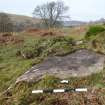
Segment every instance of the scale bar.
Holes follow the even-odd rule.
[[[69,88],[65,89],[53,89],[39,90],[33,90],[32,92],[33,94],[46,93],[58,93],[71,92],[87,92],[87,88],[77,88],[75,89]]]

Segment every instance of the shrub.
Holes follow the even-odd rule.
[[[35,48],[29,47],[25,48],[24,48],[21,53],[24,58],[28,59],[38,56],[38,52]]]
[[[58,37],[52,37],[45,39],[42,38],[37,41],[34,41],[32,44],[32,42],[27,44],[27,43],[22,47],[21,51],[17,52],[16,56],[17,55],[19,55],[19,54],[23,57],[27,59],[38,57],[45,57],[52,54],[55,55],[64,55],[69,53],[73,50],[74,40],[72,38],[68,37],[62,37],[56,36]]]
[[[104,53],[105,55],[105,32],[104,32],[102,33],[101,33],[95,38],[91,41],[92,47],[93,49],[97,49],[95,50],[101,53]]]
[[[44,45],[43,48],[44,48],[43,53],[43,55],[52,55],[50,54],[57,55],[64,55],[69,53],[73,50],[74,40],[72,38],[66,37],[53,37],[55,38],[50,38],[43,43],[42,45]]]
[[[105,31],[105,28],[103,26],[97,25],[95,26],[90,26],[90,27],[86,34],[85,38],[88,39],[92,36],[96,36],[97,34],[102,32]]]

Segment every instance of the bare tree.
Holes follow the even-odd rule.
[[[40,5],[36,7],[33,13],[35,17],[37,17],[43,20],[41,21],[48,27],[52,27],[56,26],[56,25],[58,22],[59,21],[66,16],[64,16],[65,14],[65,13],[69,8],[66,6],[65,6],[64,2],[60,1],[54,2],[55,1],[47,3],[46,4]]]
[[[11,20],[8,15],[4,13],[0,13],[0,32],[4,33],[5,32],[13,32],[13,25]]]

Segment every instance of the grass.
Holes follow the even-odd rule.
[[[85,38],[89,40],[89,38],[93,37],[100,33],[105,31],[105,30],[104,26],[100,25],[97,25],[93,26],[95,25],[91,26],[90,25],[89,29],[86,34]]]
[[[13,85],[16,80],[16,79],[34,65],[42,61],[43,59],[51,54],[57,55],[61,56],[72,52],[73,50],[84,47],[87,48],[87,46],[83,44],[84,45],[78,46],[74,46],[73,44],[75,40],[80,40],[84,38],[84,30],[80,35],[76,32],[73,32],[74,29],[63,29],[65,36],[63,37],[43,37],[26,35],[25,33],[17,33],[16,35],[25,37],[24,38],[24,42],[20,44],[14,44],[14,45],[10,43],[7,45],[0,45],[0,105],[82,105],[84,101],[85,94],[77,94],[75,95],[74,93],[68,94],[46,94],[40,95],[42,94],[35,95],[30,92],[34,89],[40,89],[51,88],[49,89],[56,88],[67,88],[72,87],[70,88],[79,87],[86,87],[93,88],[91,87],[101,88],[105,88],[105,70],[99,73],[93,74],[90,76],[78,78],[74,77],[67,78],[70,82],[69,84],[65,85],[63,85],[59,83],[60,79],[53,76],[45,75],[45,77],[40,81],[36,83],[30,83],[22,82],[12,86],[14,87],[11,89],[6,93],[2,95],[1,95],[12,83]],[[27,55],[27,53],[32,54],[32,57],[28,58],[23,58],[23,56],[17,54],[18,51],[20,51],[26,55]],[[99,42],[103,44],[105,39],[101,38],[99,39],[100,36],[103,36],[98,34],[97,38],[94,39],[98,39],[98,43]],[[103,99],[102,101],[101,99],[105,98],[104,94],[105,92],[104,90],[104,92],[100,92],[96,94],[99,95],[103,96],[103,98],[99,97],[100,100],[104,103]],[[90,42],[89,43],[93,41],[93,39],[88,41]],[[93,49],[93,47],[90,48]],[[102,51],[102,49],[99,50]]]
[[[51,88],[49,89],[56,88],[70,88],[84,87],[88,87],[88,89],[92,87],[100,88],[104,88],[105,87],[104,82],[104,75],[103,75],[105,71],[103,71],[100,73],[94,74],[90,76],[79,78],[71,78],[67,79],[71,82],[69,84],[65,85],[59,83],[60,79],[53,77],[55,76],[50,76],[46,75],[42,80],[36,83],[29,83],[23,82],[19,83],[12,88],[9,92],[8,94],[3,95],[0,101],[2,103],[1,105],[19,105],[56,105],[58,103],[61,105],[75,105],[82,104],[84,98],[82,97],[86,94],[75,94],[76,100],[75,99],[73,95],[75,93],[67,94],[32,94],[31,91],[35,89],[42,89]],[[101,98],[102,96],[105,97],[104,95],[105,91],[101,92],[101,93],[99,92],[97,93],[98,95],[101,94],[101,97],[98,98]],[[69,102],[69,99],[70,98],[71,98],[71,102]],[[66,96],[71,95],[68,97]],[[12,94],[11,96],[9,95]],[[103,100],[102,102],[104,102]],[[65,96],[67,97],[64,97]]]
[[[76,40],[80,40],[83,39],[88,28],[88,26],[81,26],[79,27],[80,26],[73,28],[63,28],[62,31],[62,33],[63,31],[65,35],[67,35]]]
[[[75,40],[79,40],[83,39],[88,28],[88,26],[80,26],[76,27],[70,28],[65,27],[67,28],[61,28],[55,29],[57,28],[51,29],[50,30],[50,31],[56,33],[58,37],[59,36],[68,36],[74,39]],[[35,37],[40,38],[40,35],[36,34],[38,33],[33,33],[25,32],[23,33],[19,33],[19,35],[22,35],[23,37],[23,35],[27,37],[31,37],[30,36],[34,38],[37,38]],[[47,31],[48,31],[48,30],[47,29]],[[46,31],[45,30],[45,32],[46,32]]]
[[[65,54],[71,52],[73,48],[72,43],[73,43],[71,38],[67,37],[63,37],[61,38],[57,37],[51,38],[41,38],[25,36],[23,34],[24,38],[24,42],[20,44],[14,44],[10,43],[7,45],[0,45],[0,84],[1,84],[0,88],[0,92],[1,92],[8,88],[10,84],[14,83],[17,77],[18,77],[26,71],[33,65],[37,64],[38,63],[42,60],[47,56],[52,53],[52,54],[59,55]],[[20,51],[24,54],[29,56],[28,54],[32,55],[33,54],[32,58],[23,58],[23,56],[21,55],[17,55],[17,52]]]

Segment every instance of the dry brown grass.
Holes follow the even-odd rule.
[[[41,37],[50,36],[63,36],[64,35],[63,32],[57,31],[57,28],[56,30],[54,29],[28,29],[24,32],[27,33],[31,36],[43,36]]]
[[[0,44],[6,44],[10,43],[15,44],[22,43],[24,40],[22,37],[16,36],[9,33],[5,33],[7,34],[1,34],[0,37]]]

